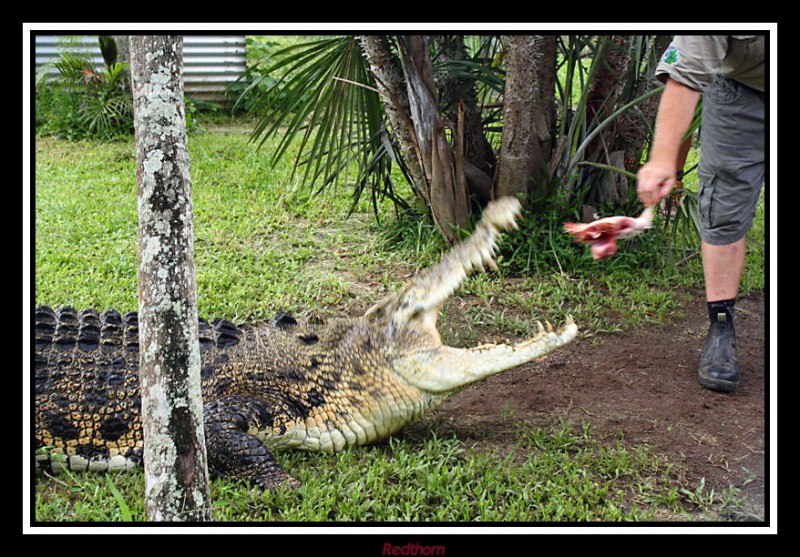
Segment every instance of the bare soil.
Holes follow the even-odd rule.
[[[729,485],[738,488],[744,504],[715,518],[736,521],[764,521],[769,478],[766,463],[768,429],[765,414],[768,385],[765,344],[766,321],[763,295],[753,295],[737,301],[736,325],[742,382],[734,395],[710,391],[698,385],[696,366],[705,342],[708,320],[703,296],[695,296],[683,312],[685,319],[670,324],[646,326],[636,331],[581,338],[543,360],[502,373],[447,400],[435,417],[461,437],[481,439],[493,443],[514,442],[512,433],[504,437],[496,432],[506,430],[509,416],[535,424],[561,417],[577,424],[590,423],[590,432],[603,443],[633,447],[646,444],[651,451],[679,465],[681,483],[692,490],[705,477],[705,490],[715,489],[715,493],[727,492]]]

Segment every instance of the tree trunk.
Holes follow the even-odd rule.
[[[113,38],[116,44],[118,56],[117,57],[117,63],[123,63],[130,64],[130,47],[129,36],[125,35],[112,35]],[[126,78],[123,83],[123,85],[126,91],[131,91],[131,81],[130,66],[126,74]]]
[[[651,138],[652,131],[648,124],[654,124],[660,100],[660,95],[654,95],[637,105],[642,117],[636,119],[633,125],[635,140],[632,146],[626,154],[626,164],[629,171],[636,172],[640,164],[645,145]],[[673,35],[657,35],[650,38],[649,58],[647,68],[639,75],[636,89],[638,97],[663,85],[653,77],[655,67],[672,40]],[[629,118],[633,120],[634,116]]]
[[[587,98],[587,128],[592,129],[600,124],[622,105],[631,100],[632,96],[623,94],[623,89],[633,90],[636,77],[631,73],[630,36],[613,35],[609,37],[608,43],[602,54],[602,59],[594,75]],[[587,160],[602,163],[614,168],[624,169],[625,154],[629,147],[628,135],[626,123],[627,115],[622,115],[611,124],[607,133],[598,135],[585,151]],[[595,184],[588,199],[591,203],[610,204],[617,207],[628,199],[627,179],[615,171],[592,169],[585,172],[585,178]]]
[[[410,114],[426,180],[432,214],[439,230],[448,241],[454,243],[457,237],[457,228],[463,229],[467,228],[468,210],[465,175],[463,166],[448,142],[445,123],[441,115],[435,87],[427,41],[424,36],[406,36],[398,36],[401,61],[408,89]]]
[[[496,157],[485,135],[474,87],[474,80],[458,75],[446,67],[448,63],[466,60],[466,55],[463,36],[439,35],[433,37],[442,67],[440,85],[442,93],[441,105],[448,117],[451,128],[459,141],[463,142],[463,153],[467,185],[469,196],[484,205],[491,199],[493,178],[496,165]]]
[[[211,506],[203,426],[191,187],[185,125],[185,112],[182,76],[182,38],[178,36],[132,36],[130,42],[137,166],[138,201],[140,378],[143,428],[146,512],[150,521],[211,521]]]
[[[537,133],[544,156],[549,160],[555,144],[556,130],[556,87],[557,35],[534,36],[535,53],[533,63],[535,68],[536,76],[534,86],[536,90],[536,97],[537,101],[534,107],[534,120],[537,124]]]
[[[390,49],[386,37],[382,35],[356,36],[378,86],[391,132],[397,142],[410,173],[413,188],[419,199],[429,208],[430,204],[427,189],[427,183],[413,133],[413,125],[410,119],[408,94],[400,62]]]
[[[552,144],[552,134],[548,124],[549,117],[546,108],[541,105],[545,93],[541,85],[537,85],[539,76],[547,69],[540,66],[545,57],[540,54],[545,46],[551,48],[541,37],[516,35],[503,37],[508,46],[506,63],[507,71],[505,88],[502,144],[499,158],[498,197],[521,194],[525,198],[534,190],[534,178],[542,173],[549,155],[543,148]]]
[[[601,123],[622,106],[659,86],[658,82],[652,78],[652,69],[665,47],[658,37],[615,36],[610,36],[587,97],[587,128],[592,129]],[[650,135],[648,124],[653,122],[658,101],[658,97],[652,97],[617,117],[604,132],[597,136],[586,149],[586,159],[635,173],[638,168],[645,142]],[[584,171],[584,182],[594,184],[587,198],[588,203],[626,204],[630,196],[628,179],[618,172],[596,169]],[[649,56],[657,57],[648,65],[640,63]]]

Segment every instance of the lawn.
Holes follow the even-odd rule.
[[[243,485],[215,479],[211,486],[216,521],[305,522],[499,522],[704,520],[728,500],[724,497],[711,498],[700,507],[688,504],[684,491],[695,493],[700,486],[681,485],[679,464],[651,454],[647,447],[606,446],[594,438],[590,427],[556,419],[530,424],[508,415],[507,428],[518,440],[510,446],[479,446],[442,431],[434,416],[378,446],[350,449],[338,454],[281,453],[278,460],[304,484],[299,490],[260,494]],[[249,141],[247,126],[208,124],[206,131],[192,134],[189,141],[193,185],[199,310],[202,316],[249,322],[268,319],[278,311],[314,313],[323,316],[358,314],[437,258],[445,247],[430,225],[396,216],[386,201],[378,222],[366,201],[349,214],[350,198],[346,186],[312,197],[292,175],[290,162],[271,167],[269,145],[258,151]],[[500,272],[472,277],[459,294],[509,309],[498,313],[476,303],[454,318],[448,311],[439,326],[446,343],[463,347],[497,335],[524,336],[539,319],[559,323],[570,313],[581,326],[583,337],[675,319],[691,290],[703,282],[698,258],[671,252],[671,243],[658,233],[649,235],[606,262],[594,263],[583,248],[571,245],[555,218],[533,217],[501,243]],[[136,311],[136,195],[134,142],[66,141],[48,137],[36,139],[35,166],[34,303]],[[142,473],[122,475],[68,474],[53,478],[38,475],[32,482],[34,520],[46,522],[144,521]],[[760,207],[742,292],[764,290],[763,211]]]

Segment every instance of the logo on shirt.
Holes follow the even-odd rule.
[[[672,45],[670,45],[662,57],[662,62],[670,65],[674,65],[679,60],[679,55],[678,51],[676,47]]]

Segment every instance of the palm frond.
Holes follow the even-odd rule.
[[[252,137],[261,147],[269,138],[279,138],[273,159],[275,165],[299,140],[294,172],[303,166],[302,182],[320,191],[334,185],[348,182],[348,176],[355,174],[353,201],[354,207],[364,190],[371,189],[375,208],[379,196],[384,195],[397,200],[389,174],[392,160],[386,147],[386,133],[383,127],[383,109],[366,62],[354,36],[324,38],[290,46],[272,54],[277,61],[264,70],[265,75],[283,74],[271,90],[269,102],[260,105],[264,112],[254,128]]]

